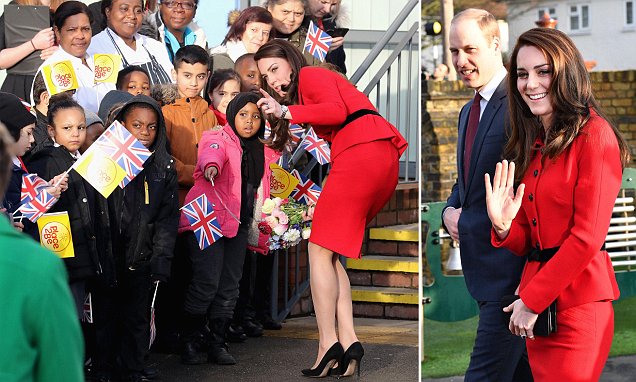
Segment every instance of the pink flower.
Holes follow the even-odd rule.
[[[286,231],[288,227],[287,225],[283,224],[279,224],[273,228],[274,233],[279,236],[284,234]]]
[[[278,225],[278,220],[276,217],[272,216],[267,216],[264,220],[272,229]]]

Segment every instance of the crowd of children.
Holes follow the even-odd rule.
[[[81,81],[79,90],[51,95],[40,67],[31,86],[32,106],[27,106],[11,93],[0,93],[0,121],[7,126],[19,148],[13,157],[13,174],[0,210],[12,217],[19,206],[23,175],[33,173],[48,182],[48,193],[59,199],[48,212],[67,212],[69,219],[75,255],[64,260],[69,277],[69,285],[79,320],[85,315],[87,296],[90,296],[92,325],[84,325],[86,360],[96,380],[145,380],[154,374],[144,366],[150,341],[150,301],[158,289],[157,322],[159,326],[157,343],[178,342],[182,362],[189,365],[210,362],[224,365],[237,363],[227,347],[227,341],[239,342],[262,335],[264,329],[281,329],[280,323],[271,317],[268,290],[270,283],[271,257],[267,257],[266,235],[254,229],[263,200],[269,197],[270,164],[279,160],[281,153],[263,144],[266,120],[257,106],[262,80],[252,52],[235,59],[234,69],[214,70],[209,52],[200,45],[183,45],[172,53],[172,84],[154,82],[145,66],[127,65],[119,71],[114,91],[102,92],[87,108]],[[68,171],[114,121],[118,121],[152,153],[140,172],[123,188],[118,187],[106,198],[76,171]],[[204,194],[213,205],[223,236],[205,249],[201,249],[189,223],[179,208]],[[66,4],[54,18],[57,31],[78,20],[86,24],[90,18],[86,6]],[[38,226],[18,216],[13,220],[13,227],[39,240]],[[85,78],[93,75],[79,62]],[[107,7],[114,6],[117,1],[107,2]],[[54,55],[45,64],[55,61]]]

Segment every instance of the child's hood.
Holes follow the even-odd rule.
[[[160,105],[153,98],[140,94],[128,99],[116,116],[116,120],[121,120],[126,110],[134,104],[145,104],[151,106],[156,112],[158,117],[157,130],[155,141],[149,150],[154,152],[156,158],[166,157],[165,158],[169,157],[167,146],[167,137],[164,118]]]

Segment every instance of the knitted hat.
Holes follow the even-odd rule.
[[[30,113],[25,104],[16,96],[10,93],[0,92],[0,121],[6,125],[7,129],[16,142],[20,137],[20,130],[26,126],[36,123],[36,117]]]
[[[123,104],[133,97],[133,95],[127,92],[116,90],[111,90],[105,95],[100,104],[98,112],[99,117],[102,121],[106,121],[111,110],[114,105],[121,103]]]

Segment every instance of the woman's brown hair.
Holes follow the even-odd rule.
[[[274,98],[280,103],[286,105],[293,105],[298,104],[298,77],[301,68],[307,66],[307,62],[301,52],[290,43],[284,40],[276,39],[268,42],[261,46],[254,56],[254,60],[258,63],[259,60],[265,58],[281,58],[286,60],[291,67],[292,71],[290,81],[284,97],[280,97],[274,90],[270,88],[266,81],[263,81],[263,88]],[[289,120],[283,119],[277,119],[270,115],[269,120],[272,132],[269,138],[265,143],[276,150],[282,150],[288,142],[290,138],[289,127]]]
[[[590,117],[592,109],[610,124],[618,141],[623,168],[629,160],[629,151],[627,143],[618,129],[603,113],[593,94],[590,78],[580,53],[570,38],[561,31],[547,28],[535,28],[525,32],[519,37],[510,59],[510,70],[508,78],[509,96],[509,108],[511,128],[511,136],[504,150],[504,157],[516,163],[515,181],[519,182],[528,168],[534,154],[533,146],[537,137],[545,131],[545,145],[541,150],[545,158],[554,159],[566,149],[580,133]],[[525,46],[533,46],[542,52],[552,70],[552,80],[549,90],[553,111],[552,126],[543,127],[537,116],[532,114],[517,88],[517,58],[520,48]]]

